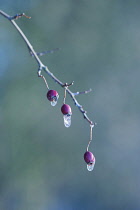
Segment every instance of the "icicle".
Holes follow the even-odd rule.
[[[92,171],[94,169],[95,161],[92,163],[87,164],[87,169],[88,171]]]
[[[57,100],[53,100],[52,102],[51,100],[51,105],[54,106],[57,104]]]
[[[71,115],[69,114],[65,114],[67,115],[63,115],[64,121],[65,128],[66,127],[70,127],[71,123]]]
[[[94,168],[95,162],[87,164],[87,169],[88,171],[92,171]]]

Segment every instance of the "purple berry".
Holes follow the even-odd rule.
[[[92,153],[88,151],[86,151],[84,155],[84,159],[87,164],[91,164],[95,162],[95,158],[93,154],[94,153]]]
[[[59,96],[57,91],[53,90],[49,90],[47,93],[47,97],[49,101],[51,101],[55,100],[56,101],[57,100]]]
[[[65,115],[72,115],[72,111],[70,106],[67,104],[63,104],[61,108],[61,112]]]

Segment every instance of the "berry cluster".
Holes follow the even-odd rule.
[[[61,107],[61,111],[63,115],[64,121],[65,128],[66,127],[70,127],[71,123],[71,118],[72,112],[71,107],[67,104],[65,104],[66,94],[67,85],[65,88],[64,101],[63,105]],[[92,130],[93,126],[91,126],[91,138],[87,148],[87,150],[84,155],[84,159],[87,164],[87,169],[88,171],[92,171],[94,167],[95,163],[95,158],[93,154],[89,151],[88,150],[89,145],[92,139]],[[59,96],[58,92],[55,90],[49,90],[46,95],[48,99],[51,103],[52,106],[55,106],[57,103]]]
[[[65,127],[70,127],[71,123],[71,118],[72,112],[71,107],[67,104],[64,103],[61,108],[61,111],[63,115],[64,119],[64,123]],[[55,106],[57,103],[59,96],[58,92],[54,90],[49,90],[47,93],[47,97],[49,101],[50,101],[52,106]]]

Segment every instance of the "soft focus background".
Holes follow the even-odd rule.
[[[79,0],[7,0],[0,0],[0,9],[11,15],[24,12],[33,18],[29,20],[24,17],[16,21],[31,42],[37,52],[54,49],[58,47],[62,49],[52,54],[41,57],[42,62],[63,82],[76,81],[71,88],[72,92],[94,89],[90,94],[77,96],[78,101],[88,112],[89,117],[97,124],[93,132],[94,140],[90,147],[96,158],[96,164],[93,172],[88,172],[83,157],[89,138],[89,126],[69,96],[66,101],[71,105],[73,112],[71,128],[65,128],[63,124],[63,117],[60,110],[63,98],[63,89],[56,84],[52,79],[45,75],[51,89],[55,89],[59,92],[60,98],[57,106],[52,108],[46,97],[47,90],[42,79],[37,77],[37,63],[29,54],[27,47],[13,26],[4,17],[0,16],[0,210],[113,210],[140,210],[140,204],[140,125],[140,116],[139,112],[140,102],[140,26],[140,1],[104,0],[93,1]]]

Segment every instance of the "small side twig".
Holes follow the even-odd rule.
[[[89,90],[80,92],[73,93],[74,96],[81,94],[86,94],[92,91],[91,87]]]
[[[15,16],[11,16],[11,20],[17,19],[23,17],[23,16],[29,19],[32,18],[26,15],[24,14],[26,13],[22,13],[20,14],[16,14]]]
[[[60,50],[60,48],[56,48],[54,49],[41,52],[37,52],[35,53],[39,56],[47,55],[46,54],[50,53],[54,53],[56,51]],[[31,56],[33,57],[34,56],[32,52],[30,51]]]

